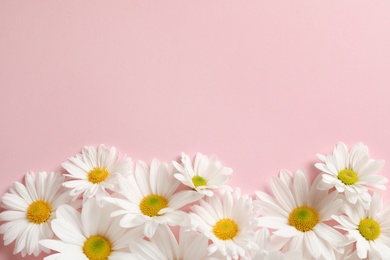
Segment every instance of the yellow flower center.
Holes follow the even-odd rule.
[[[109,255],[111,254],[112,245],[108,239],[102,236],[98,235],[93,235],[95,236],[91,236],[84,242],[83,249],[83,253],[87,256],[89,260],[107,260]]]
[[[89,182],[94,183],[94,184],[99,183],[105,180],[109,175],[109,174],[107,170],[108,169],[102,168],[95,167],[95,168],[90,171],[89,170],[88,177]]]
[[[292,210],[289,216],[289,224],[293,226],[298,230],[304,232],[312,230],[317,224],[319,221],[319,216],[316,210],[310,207],[306,206],[301,206]]]
[[[225,219],[221,219],[217,222],[216,223],[213,228],[213,232],[216,237],[222,240],[229,240],[234,238],[237,234],[239,230],[237,223],[233,220],[229,218],[223,218]]]
[[[358,180],[358,176],[353,170],[349,169],[344,169],[338,173],[338,179],[346,185],[351,185],[357,182]]]
[[[164,197],[159,195],[153,194],[151,194],[145,197],[144,197],[140,203],[140,209],[143,214],[151,217],[158,216],[159,216],[158,212],[162,209],[167,207],[168,205],[168,200]]]
[[[374,240],[378,238],[381,232],[380,225],[375,220],[367,218],[361,220],[358,226],[358,229],[361,235],[367,240]]]
[[[29,221],[36,224],[40,224],[45,222],[50,218],[51,214],[51,208],[50,204],[42,200],[36,200],[29,205],[26,216]]]
[[[202,177],[197,175],[193,177],[192,180],[193,183],[195,187],[204,186],[208,185],[207,184],[207,181]]]

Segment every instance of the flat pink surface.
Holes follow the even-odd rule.
[[[36,1],[0,0],[0,129],[1,195],[5,192],[14,180],[20,181],[26,171],[58,171],[63,161],[79,152],[82,146],[104,144],[116,147],[136,160],[142,159],[148,162],[155,157],[167,161],[179,158],[182,151],[193,156],[198,151],[208,154],[215,154],[235,172],[231,184],[252,195],[255,190],[265,189],[271,175],[277,175],[281,167],[291,170],[304,169],[313,176],[319,173],[314,167],[316,153],[329,153],[338,141],[344,141],[350,146],[360,140],[368,145],[373,158],[390,161],[390,1],[262,1]],[[20,255],[12,256],[12,247],[3,247],[1,242],[0,260],[21,259]],[[381,172],[389,178],[389,163]],[[390,190],[385,197],[390,198]]]

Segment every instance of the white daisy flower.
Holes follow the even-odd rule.
[[[252,258],[252,260],[303,260],[301,252],[295,249],[290,250],[286,252],[281,252],[283,251],[273,249],[273,245],[272,245],[270,232],[267,228],[263,228],[255,232],[255,240],[260,249],[254,251]]]
[[[51,239],[40,240],[40,245],[58,252],[44,258],[46,260],[64,259],[87,260],[102,260],[104,259],[113,260],[128,259],[131,255],[128,247],[130,239],[142,239],[142,230],[135,229],[129,230],[121,228],[118,224],[119,219],[111,218],[110,215],[114,209],[113,205],[107,204],[102,207],[100,207],[95,199],[89,199],[84,201],[81,214],[73,208],[67,205],[60,206],[57,210],[57,218],[52,221],[52,228],[59,240]]]
[[[157,229],[155,235],[149,240],[151,241],[141,240],[134,241],[129,245],[133,256],[129,260],[187,260],[218,260],[218,258],[208,256],[208,239],[200,233],[192,231],[185,231],[184,228],[180,228],[179,242],[178,243],[173,233],[168,226],[164,225]]]
[[[360,259],[366,258],[367,256],[371,259],[388,259],[390,255],[390,211],[382,212],[381,213],[382,203],[379,193],[375,192],[372,197],[372,199],[368,210],[365,210],[361,204],[352,205],[344,204],[343,209],[346,215],[336,216],[332,216],[340,225],[335,227],[348,232],[347,237],[351,243],[356,242],[356,251]]]
[[[150,171],[150,175],[147,165],[141,161],[137,162],[136,166],[135,173],[127,178],[121,178],[119,184],[120,188],[120,192],[126,199],[116,198],[106,198],[107,201],[116,205],[122,209],[113,212],[112,216],[124,215],[120,222],[121,227],[129,228],[144,225],[144,234],[149,238],[153,236],[159,224],[178,225],[187,225],[189,221],[188,214],[179,209],[188,204],[200,199],[201,195],[193,191],[182,191],[175,193],[180,183],[180,182],[173,177],[167,163],[160,164],[159,160],[154,159],[151,164]]]
[[[355,144],[349,152],[345,143],[338,143],[335,147],[332,155],[317,155],[323,163],[316,163],[315,167],[322,171],[322,182],[319,183],[318,187],[319,189],[328,190],[334,187],[340,193],[344,193],[348,202],[354,204],[358,201],[362,203],[367,210],[371,197],[367,189],[376,188],[385,190],[387,188],[383,185],[388,181],[385,177],[375,174],[384,167],[384,160],[374,160],[369,158],[367,146],[361,143]]]
[[[66,181],[63,185],[68,188],[72,189],[69,194],[75,198],[76,198],[83,194],[84,199],[95,197],[100,205],[101,207],[103,202],[102,198],[106,196],[110,196],[106,190],[114,190],[117,185],[117,176],[128,176],[132,171],[133,164],[130,158],[124,157],[120,160],[118,160],[119,155],[115,148],[108,149],[104,145],[100,145],[98,149],[94,147],[86,146],[82,149],[82,153],[70,158],[69,161],[62,163],[62,167],[70,174],[64,174],[73,180]]]
[[[331,219],[331,215],[338,213],[342,200],[336,198],[338,194],[335,192],[329,194],[325,191],[317,190],[317,186],[321,176],[318,177],[310,187],[306,174],[302,171],[297,171],[294,176],[286,170],[282,170],[279,177],[273,177],[271,181],[271,187],[275,198],[263,192],[257,191],[256,194],[258,198],[255,203],[263,212],[259,220],[261,226],[277,230],[273,232],[273,242],[277,249],[284,247],[283,250],[294,249],[300,250],[305,258],[313,257],[318,258],[322,256],[326,259],[335,259],[335,251],[342,251],[338,246],[344,239],[343,235],[323,222]]]
[[[225,189],[232,190],[229,186],[225,185],[230,179],[232,175],[232,168],[223,167],[220,161],[219,161],[214,157],[209,158],[201,153],[197,153],[193,167],[191,160],[188,155],[182,152],[182,165],[174,161],[172,163],[179,173],[174,174],[174,177],[181,181],[185,185],[195,190],[201,194],[212,197],[213,193],[212,189]]]
[[[48,252],[38,244],[39,239],[52,238],[53,234],[50,224],[51,220],[55,217],[57,207],[63,204],[69,203],[71,199],[68,192],[62,185],[65,177],[59,173],[53,173],[39,172],[36,177],[34,173],[30,172],[25,175],[25,186],[18,182],[14,182],[7,193],[4,194],[1,199],[2,203],[2,207],[7,210],[0,213],[0,221],[7,222],[0,226],[0,233],[4,235],[4,244],[7,245],[16,240],[16,242],[13,253],[15,254],[20,252],[22,256],[31,255],[38,256],[42,250]]]
[[[190,213],[192,225],[194,229],[202,233],[213,242],[208,247],[210,255],[218,250],[223,255],[225,259],[250,259],[250,250],[258,248],[253,240],[254,234],[253,230],[256,225],[256,215],[253,209],[252,199],[246,195],[240,195],[240,191],[236,190],[234,193],[227,191],[222,194],[215,193],[213,197],[205,197],[205,199],[199,201],[200,205],[195,205],[191,207],[192,212]]]

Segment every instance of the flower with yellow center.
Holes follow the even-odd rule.
[[[5,222],[0,227],[0,233],[3,234],[4,244],[7,245],[16,240],[14,250],[14,254],[19,253],[23,256],[28,255],[33,255],[38,256],[41,251],[47,252],[47,249],[41,247],[37,242],[42,239],[52,238],[53,234],[51,227],[51,221],[55,218],[57,207],[63,204],[69,203],[72,199],[69,195],[67,190],[61,186],[65,178],[59,173],[53,173],[39,172],[36,176],[33,172],[25,174],[25,185],[15,181],[9,191],[1,197],[2,205],[6,210],[0,213],[0,221]]]
[[[121,178],[119,182],[121,198],[105,198],[108,202],[114,204],[121,209],[113,212],[113,216],[123,215],[120,225],[125,228],[130,228],[138,226],[143,226],[145,236],[149,238],[153,237],[159,225],[164,224],[173,226],[180,225],[187,225],[189,222],[188,214],[179,209],[186,205],[200,199],[203,195],[191,190],[187,190],[176,192],[180,182],[173,178],[167,163],[160,163],[156,158],[151,162],[150,171],[144,162],[140,161],[136,164],[135,174],[125,178]]]
[[[130,239],[138,240],[142,238],[142,230],[138,229],[129,230],[119,227],[119,218],[111,218],[110,216],[115,208],[113,205],[107,204],[100,208],[96,199],[87,199],[83,204],[81,213],[67,205],[60,206],[57,210],[57,218],[52,221],[52,227],[54,232],[59,239],[47,239],[40,241],[40,245],[58,252],[48,257],[52,257],[56,256],[62,259],[80,259],[99,260],[122,259],[130,259],[131,255],[128,246]]]
[[[189,156],[182,152],[182,158],[181,160],[182,164],[180,164],[175,161],[172,162],[176,170],[174,177],[187,186],[193,189],[201,194],[208,196],[213,196],[213,190],[222,189],[231,191],[231,188],[225,184],[230,180],[232,173],[232,169],[223,166],[214,156],[210,157],[210,158],[197,152],[193,166]]]
[[[347,231],[347,238],[350,243],[357,243],[352,246],[356,247],[357,255],[362,259],[368,257],[370,259],[388,259],[390,252],[390,247],[388,241],[390,241],[390,224],[389,219],[390,211],[382,212],[382,202],[381,197],[378,192],[374,192],[369,208],[370,209],[365,210],[361,204],[351,206],[347,204],[343,207],[345,215],[337,216],[332,216],[340,225],[335,227]]]
[[[304,259],[317,258],[332,259],[335,252],[343,251],[339,246],[344,239],[343,235],[338,232],[326,224],[325,221],[331,220],[331,215],[337,213],[343,200],[337,198],[337,192],[330,193],[317,189],[317,185],[321,180],[321,176],[317,177],[311,186],[306,175],[303,171],[298,171],[293,175],[290,171],[282,170],[279,177],[272,177],[271,186],[274,197],[260,191],[256,192],[257,199],[254,203],[257,208],[262,211],[262,216],[259,220],[259,225],[268,228],[275,230],[273,234],[278,237],[284,250],[295,249],[301,251]]]
[[[111,196],[106,190],[116,191],[118,187],[117,184],[118,176],[128,176],[132,171],[133,164],[130,158],[124,157],[118,161],[119,155],[115,148],[108,149],[104,145],[100,145],[97,150],[95,147],[83,147],[81,154],[78,154],[62,164],[62,167],[69,173],[65,175],[71,178],[69,181],[64,182],[63,186],[72,189],[69,193],[75,198],[83,195],[84,199],[95,197],[102,207],[104,201],[103,198]]]
[[[217,251],[226,258],[235,259],[241,258],[248,259],[250,255],[251,250],[256,248],[256,244],[253,242],[254,232],[254,228],[256,224],[256,215],[253,210],[252,199],[245,195],[241,195],[239,189],[232,193],[227,191],[221,194],[217,193],[212,197],[206,197],[200,201],[200,205],[195,205],[191,207],[191,219],[192,225],[195,229],[203,234],[213,242],[209,246],[209,252],[213,253]]]
[[[315,167],[322,171],[322,181],[318,184],[318,188],[322,190],[328,190],[335,188],[340,193],[344,194],[349,203],[354,204],[358,202],[364,205],[367,210],[371,199],[371,197],[368,190],[373,188],[382,189],[387,189],[384,185],[388,180],[384,177],[376,174],[384,165],[384,160],[373,160],[369,158],[367,146],[361,143],[358,143],[353,146],[350,151],[344,143],[338,143],[335,147],[333,152],[334,153],[326,156],[322,155],[318,155],[319,159],[323,162],[315,164]]]

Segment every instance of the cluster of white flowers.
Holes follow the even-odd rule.
[[[255,199],[227,185],[232,175],[232,169],[225,167],[214,157],[209,157],[198,153],[193,161],[183,152],[181,162],[162,163],[155,159],[149,165],[140,160],[134,164],[129,157],[120,158],[115,148],[108,149],[103,144],[98,147],[84,147],[81,152],[62,164],[67,174],[51,172],[27,173],[23,184],[15,182],[1,198],[3,210],[0,214],[0,229],[5,245],[14,244],[14,254],[39,256],[43,250],[46,260],[60,259],[113,260],[143,260],[262,259],[390,259],[390,211],[382,211],[382,201],[378,190],[384,190],[387,179],[377,173],[384,165],[383,161],[370,159],[367,147],[360,142],[349,150],[345,144],[339,142],[331,155],[318,155],[320,162],[314,165],[320,171],[312,184],[303,171],[291,172],[282,169],[278,177],[272,177],[270,186],[274,196],[257,190]]]

